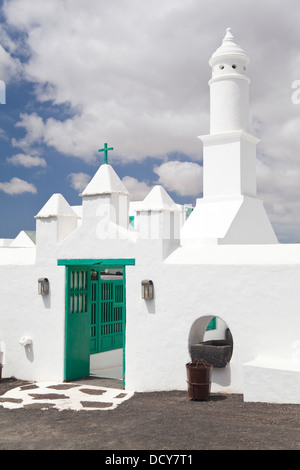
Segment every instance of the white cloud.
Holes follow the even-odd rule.
[[[258,198],[262,199],[273,226],[277,235],[281,241],[299,242],[300,238],[300,212],[299,208],[300,194],[300,168],[291,165],[287,166],[283,164],[275,165],[272,162],[257,160],[257,176]]]
[[[10,140],[9,139],[5,130],[1,128],[0,129],[0,140],[6,141]]]
[[[0,44],[0,75],[1,79],[7,84],[13,80],[18,80],[21,78],[23,69],[21,63],[18,58],[13,58],[11,54]],[[0,27],[0,40],[1,38],[1,25]]]
[[[63,153],[90,161],[102,142],[110,142],[116,148],[115,155],[126,160],[141,159],[148,155],[160,156],[173,150],[189,152],[196,158],[201,158],[201,149],[195,137],[198,133],[201,119],[209,120],[207,110],[201,109],[201,93],[196,94],[198,79],[191,49],[196,53],[195,45],[187,42],[185,33],[189,32],[188,24],[178,29],[174,36],[172,20],[179,21],[184,10],[180,1],[169,0],[162,2],[155,0],[150,5],[136,0],[110,2],[57,0],[38,2],[31,0],[15,0],[6,4],[5,12],[10,23],[26,32],[28,47],[32,54],[29,61],[23,65],[25,77],[36,85],[37,96],[40,101],[51,100],[56,104],[69,103],[76,111],[75,117],[63,121],[53,118],[42,120],[36,115],[23,115],[19,124],[27,133],[24,139],[13,142],[27,152],[34,143],[42,141]],[[37,126],[38,134],[33,134],[33,125]],[[205,79],[210,72],[208,65]],[[174,44],[170,44],[170,34]],[[185,2],[185,6],[194,2]]]
[[[0,182],[0,191],[2,191],[10,195],[18,195],[24,193],[30,193],[34,194],[38,193],[36,188],[33,184],[29,183],[28,182],[16,177],[14,177],[8,182]]]
[[[158,166],[154,167],[154,171],[159,177],[158,183],[162,185],[167,189],[176,193],[181,196],[200,196],[202,189],[203,168],[198,164],[191,162],[169,161]]]
[[[23,112],[20,116],[20,121],[16,123],[16,127],[24,128],[26,132],[26,137],[22,138],[18,140],[13,137],[12,142],[13,147],[17,147],[21,148],[25,152],[30,152],[33,145],[40,144],[43,140],[44,126],[43,119],[35,113],[29,114]]]
[[[73,188],[78,191],[82,191],[84,190],[91,179],[91,176],[85,173],[81,172],[77,173],[72,173],[68,175],[68,178],[70,182],[72,188]]]
[[[139,201],[144,199],[150,191],[151,190],[151,186],[149,186],[146,182],[142,181],[142,182],[133,177],[129,176],[125,176],[122,180],[125,186],[128,190],[131,196],[131,200],[134,201]]]
[[[35,167],[43,167],[47,166],[46,160],[44,158],[37,156],[32,156],[27,154],[23,154],[19,153],[7,158],[7,162],[17,166],[18,165],[23,166],[28,168]]]

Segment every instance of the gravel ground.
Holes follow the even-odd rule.
[[[113,410],[76,411],[34,408],[26,409],[5,409],[0,405],[0,450],[103,450],[105,455],[111,455],[110,451],[167,451],[220,450],[300,450],[300,406],[259,403],[244,403],[242,395],[220,394],[211,394],[209,401],[191,401],[185,391],[138,393]],[[3,379],[0,383],[0,396],[11,389],[28,383],[14,379]],[[96,380],[91,382],[89,379],[86,383],[103,386],[112,386]]]

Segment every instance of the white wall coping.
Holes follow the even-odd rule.
[[[208,265],[215,265],[219,264],[226,265],[300,265],[300,244],[242,245],[198,245],[196,242],[190,246],[181,247],[174,251],[164,262],[165,264]]]
[[[36,256],[36,247],[28,247],[24,248],[16,247],[0,247],[0,265],[31,265],[35,264]]]
[[[287,371],[300,372],[300,361],[293,361],[292,359],[288,359],[272,357],[258,357],[253,360],[243,364],[243,367],[250,367],[267,369],[276,370]]]

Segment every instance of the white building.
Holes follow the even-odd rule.
[[[209,135],[201,137],[204,147],[204,194],[187,220],[185,207],[176,205],[161,186],[154,187],[144,201],[130,205],[130,195],[112,167],[106,163],[101,166],[82,194],[82,206],[71,207],[61,194],[54,194],[36,216],[36,240],[32,233],[21,232],[15,240],[0,240],[0,361],[3,365],[3,375],[37,381],[68,381],[94,373],[123,378],[125,389],[136,391],[187,389],[185,364],[190,361],[194,345],[210,340],[228,340],[229,353],[222,365],[224,347],[214,346],[218,361],[213,358],[212,392],[243,393],[245,401],[300,403],[300,245],[282,245],[278,243],[262,202],[256,197],[256,137],[249,134],[249,80],[247,76],[248,56],[235,42],[229,28],[222,44],[211,57],[212,77],[209,83],[211,96],[211,122]],[[153,288],[153,296],[146,298],[143,291]],[[203,354],[210,354],[206,344],[201,344]]]

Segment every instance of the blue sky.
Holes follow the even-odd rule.
[[[231,27],[238,43],[245,49],[250,57],[251,99],[251,132],[261,139],[257,157],[258,197],[264,200],[266,208],[279,239],[284,242],[300,242],[300,105],[292,102],[292,83],[300,79],[300,39],[299,26],[300,6],[296,0],[274,1],[202,0],[110,0],[10,0],[1,2],[0,49],[0,78],[6,83],[6,104],[0,106],[0,238],[14,238],[21,229],[35,229],[34,216],[54,192],[62,193],[71,205],[81,204],[81,199],[78,195],[96,171],[104,156],[96,151],[106,142],[115,149],[109,155],[109,160],[136,200],[143,198],[154,184],[161,183],[177,203],[195,203],[195,199],[202,196],[202,147],[196,136],[209,133],[209,58],[222,41],[227,27]]]

